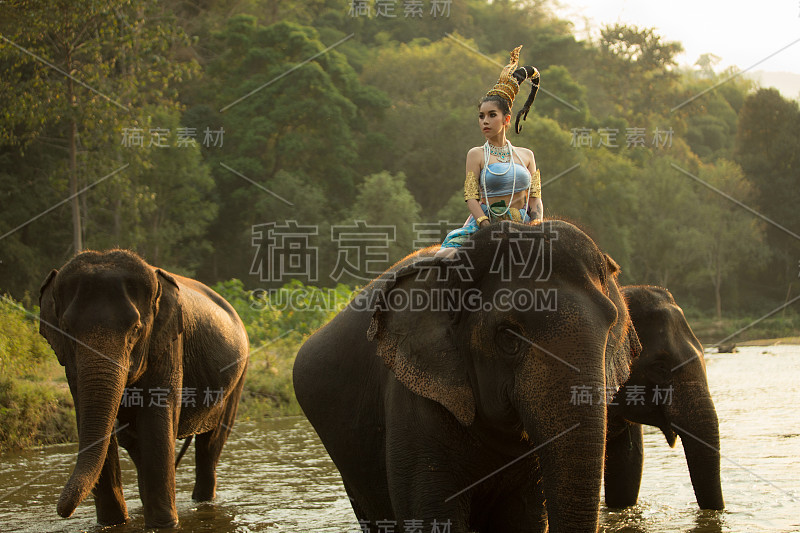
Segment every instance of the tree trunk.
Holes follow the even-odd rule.
[[[721,288],[722,278],[719,265],[717,265],[717,271],[715,277],[715,281],[714,285],[715,291],[716,315],[717,320],[722,320],[721,311]]]
[[[76,158],[77,148],[77,122],[74,114],[76,110],[73,82],[69,78],[68,89],[68,98],[72,104],[72,116],[70,120],[69,137],[69,163],[70,167],[69,176],[69,184],[72,214],[73,232],[73,246],[75,254],[83,252],[80,207],[78,195],[77,164]],[[68,72],[71,70],[71,62],[68,56],[67,64]]]

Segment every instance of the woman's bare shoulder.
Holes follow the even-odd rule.
[[[473,162],[477,163],[483,161],[483,146],[477,146],[468,150],[466,158],[467,162]]]
[[[535,165],[535,158],[532,150],[524,147],[519,147],[515,146],[514,149],[517,155],[522,161],[526,166]]]
[[[515,147],[520,153],[521,154],[525,154],[525,157],[528,157],[533,158],[534,156],[533,152],[531,149],[524,147]]]

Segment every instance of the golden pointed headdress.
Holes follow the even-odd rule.
[[[519,55],[522,45],[520,45],[510,52],[510,63],[503,68],[499,80],[494,86],[485,96],[498,95],[505,99],[508,103],[509,109],[513,106],[513,102],[519,90],[519,84],[512,74],[518,67]]]

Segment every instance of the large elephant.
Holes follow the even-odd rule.
[[[59,270],[51,271],[40,290],[40,332],[49,342],[65,370],[75,406],[80,448],[75,467],[60,496],[57,513],[68,518],[80,502],[93,490],[98,523],[105,525],[118,524],[127,520],[127,510],[122,490],[117,442],[125,448],[135,463],[146,526],[151,527],[174,527],[178,522],[175,501],[175,439],[196,434],[196,481],[192,498],[207,501],[215,496],[217,462],[234,420],[244,380],[249,350],[245,327],[232,307],[213,291],[201,283],[154,268],[133,253],[122,249],[105,252],[87,251],[76,256]]]
[[[570,399],[574,385],[614,389],[626,379],[632,350],[639,347],[615,278],[618,267],[604,256],[586,234],[563,220],[536,224],[497,223],[474,234],[469,248],[462,248],[452,260],[432,256],[434,248],[407,257],[364,288],[345,309],[304,343],[295,359],[294,378],[296,397],[340,472],[357,518],[374,529],[386,520],[398,531],[432,531],[449,522],[450,532],[543,531],[549,522],[550,531],[593,532],[597,530],[605,438],[606,408],[604,404],[577,405]],[[526,294],[538,301],[533,305],[522,305]],[[502,305],[504,294],[518,305]]]
[[[703,509],[724,509],[720,477],[720,447],[718,418],[708,387],[702,348],[669,290],[651,286],[625,286],[622,291],[628,303],[630,315],[642,345],[642,353],[632,361],[630,377],[609,405],[605,483],[605,500],[609,507],[619,508],[636,505],[642,476],[643,456],[642,423],[662,429],[670,446],[674,446],[678,434],[681,438],[698,505]]]

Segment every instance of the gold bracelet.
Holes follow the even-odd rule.
[[[480,224],[485,220],[488,221],[489,219],[489,217],[485,215],[483,216],[482,216],[477,219],[476,218],[476,223],[480,228]]]
[[[480,200],[480,191],[479,184],[478,180],[473,172],[471,171],[467,173],[464,188],[464,197],[465,201],[471,199]]]

